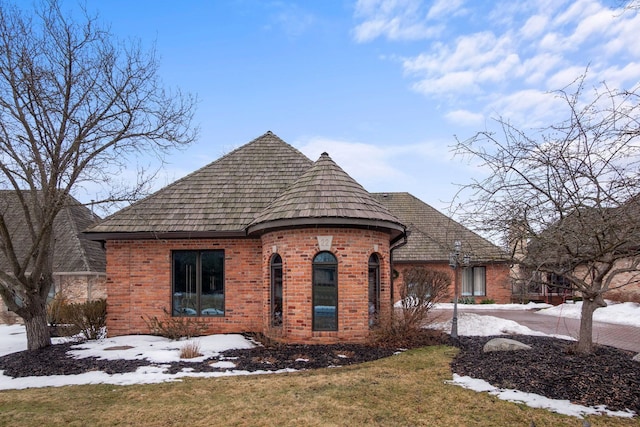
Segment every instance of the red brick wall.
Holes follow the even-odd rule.
[[[171,311],[171,250],[184,250],[225,249],[225,315],[221,317],[205,317],[197,318],[208,326],[206,333],[263,332],[289,342],[305,342],[364,341],[368,335],[368,261],[371,254],[377,253],[380,261],[381,301],[381,313],[390,313],[389,259],[389,234],[367,230],[337,228],[333,229],[304,229],[269,232],[259,239],[146,240],[107,241],[107,282],[108,304],[107,327],[109,336],[150,332],[146,322],[150,317],[167,318],[164,310]],[[330,250],[338,259],[338,331],[312,332],[312,259],[320,251],[317,236],[333,236]],[[283,260],[284,315],[282,328],[272,329],[270,313],[270,262],[274,247]]]
[[[491,299],[500,304],[511,303],[510,270],[508,264],[477,264],[477,266],[486,266],[486,296],[466,297],[464,298],[473,298],[476,304],[485,299]],[[454,270],[446,263],[400,263],[396,262],[393,267],[399,274],[394,283],[394,301],[400,300],[400,288],[403,283],[402,271],[414,266],[419,266],[447,273],[451,279],[451,284],[449,288],[448,297],[441,302],[452,302],[455,294],[455,289]],[[460,270],[458,270],[458,290],[461,291],[461,281]]]
[[[268,334],[290,342],[323,342],[346,341],[354,342],[363,341],[368,337],[369,331],[368,300],[368,261],[371,254],[376,253],[380,261],[381,313],[389,313],[391,307],[389,277],[389,235],[378,231],[337,228],[333,229],[309,229],[276,231],[265,234],[262,238],[262,252],[264,285],[263,292],[263,327]],[[336,256],[338,263],[338,331],[312,332],[312,261],[315,255],[321,251],[318,242],[318,236],[332,236],[332,243],[329,251]],[[279,328],[270,328],[270,269],[268,265],[275,250],[283,259],[283,326]]]
[[[262,325],[263,293],[261,257],[262,253],[259,239],[195,239],[193,240],[137,240],[107,241],[107,285],[108,303],[107,326],[109,336],[115,336],[129,334],[146,334],[150,332],[145,320],[153,316],[163,319],[168,318],[164,310],[170,313],[172,304],[171,285],[171,250],[190,250],[225,249],[225,315],[220,317],[205,317],[197,318],[208,325],[207,333],[226,333],[252,331],[259,331]]]

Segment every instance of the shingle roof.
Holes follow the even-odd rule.
[[[454,241],[459,240],[462,244],[462,251],[472,253],[474,261],[500,261],[506,259],[506,254],[498,247],[412,195],[405,192],[400,193],[375,193],[371,194],[384,205],[407,226],[408,235],[407,244],[397,249],[394,253],[394,260],[401,262],[423,261],[448,262],[449,254],[453,247]]]
[[[54,273],[91,272],[101,273],[105,271],[106,261],[105,252],[100,243],[80,238],[80,232],[100,219],[71,196],[67,202],[57,216],[54,222],[54,234],[53,269]],[[31,241],[22,210],[15,191],[3,190],[0,193],[0,208],[12,236],[12,243],[20,260],[25,256]],[[0,251],[0,268],[8,269],[8,262],[4,254]]]
[[[396,230],[396,235],[405,230],[398,218],[393,215],[369,193],[334,162],[327,153],[323,153],[315,163],[278,197],[259,214],[249,227],[250,232],[261,230],[277,226],[313,223],[358,224],[373,226]]]
[[[300,152],[270,132],[263,135],[206,166],[188,175],[140,201],[114,214],[87,231],[91,237],[97,237],[97,233],[191,233],[216,232],[242,233],[255,217],[287,187],[311,166],[312,162]]]

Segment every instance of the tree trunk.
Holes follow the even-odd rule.
[[[36,311],[32,316],[25,317],[24,320],[26,330],[28,345],[28,351],[37,350],[51,345],[51,341],[46,312],[46,306],[41,304],[33,304],[33,310]]]
[[[596,309],[600,307],[606,306],[606,304],[601,296],[599,296],[592,298],[584,298],[582,303],[580,327],[579,338],[576,348],[576,352],[584,354],[590,354],[593,350],[593,314]]]

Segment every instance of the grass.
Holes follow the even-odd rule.
[[[0,392],[0,426],[64,425],[69,426],[117,426],[132,425],[171,426],[231,425],[238,426],[351,426],[355,425],[406,426],[530,426],[532,421],[538,426],[582,426],[582,420],[499,400],[485,393],[478,393],[443,383],[451,377],[449,363],[457,350],[450,347],[440,346],[413,350],[392,357],[354,366],[274,375],[258,375],[202,379],[189,378],[181,382],[129,386],[95,385],[4,391]],[[603,417],[588,417],[592,426],[640,426],[640,420]]]

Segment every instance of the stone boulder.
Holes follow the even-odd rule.
[[[638,362],[640,362],[640,353],[638,353],[638,354],[634,356],[632,360]]]
[[[483,350],[484,353],[490,352],[503,351],[510,351],[529,350],[532,348],[530,346],[520,342],[516,340],[504,338],[494,338],[489,341],[484,345]]]

